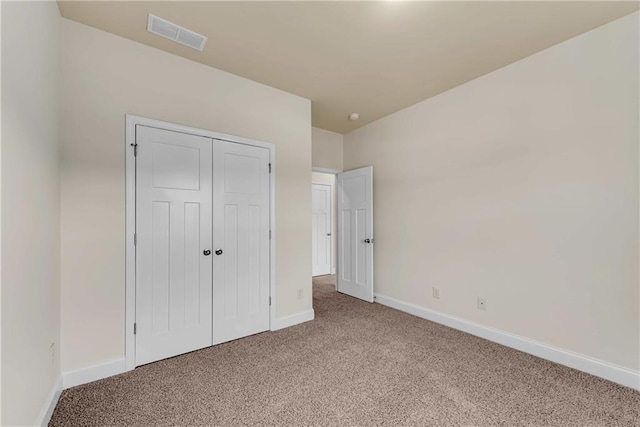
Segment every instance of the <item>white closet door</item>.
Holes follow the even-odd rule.
[[[323,184],[312,184],[312,276],[326,275],[331,273],[331,186]]]
[[[263,148],[214,140],[213,145],[214,200],[213,231],[214,255],[213,300],[214,304],[213,341],[216,344],[264,331],[269,330],[269,273],[269,151]]]
[[[136,193],[136,365],[141,365],[212,345],[212,305],[211,301],[212,255],[207,256],[205,250],[211,249],[212,237],[212,156],[211,139],[137,125]]]
[[[372,166],[362,168],[337,174],[338,200],[338,274],[337,284],[338,291],[369,302],[373,302],[374,279],[373,274],[373,211]]]

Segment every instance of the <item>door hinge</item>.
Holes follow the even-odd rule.
[[[272,232],[273,231],[269,230],[269,240],[273,239],[272,238]]]
[[[270,174],[272,171],[272,167],[271,163],[268,164],[269,172]]]
[[[271,306],[271,295],[269,298],[269,306]]]
[[[131,143],[133,144],[129,144],[134,148],[134,157],[136,157],[138,152],[138,144],[136,143]]]
[[[133,331],[134,335],[137,333],[137,323],[134,323]]]
[[[134,245],[137,245],[137,233],[134,233]]]

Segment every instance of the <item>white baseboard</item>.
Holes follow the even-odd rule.
[[[125,358],[117,358],[91,366],[72,371],[62,372],[62,389],[65,389],[95,381],[118,374],[123,373],[127,371]],[[309,321],[314,319],[314,310],[309,310],[293,315],[277,319],[269,330],[274,331]]]
[[[313,320],[315,316],[313,309],[281,318],[277,318],[271,326],[270,330],[275,331],[309,321]]]
[[[41,411],[35,424],[37,426],[41,426],[46,427],[48,424],[59,399],[61,393],[62,387],[62,376],[58,376],[48,395],[44,405]]]
[[[640,372],[574,352],[500,330],[482,325],[477,323],[429,309],[410,304],[384,295],[376,294],[375,299],[377,303],[459,330],[466,332],[497,343],[534,355],[541,358],[585,372],[640,391]]]
[[[62,377],[62,385],[64,389],[87,383],[122,373],[126,371],[125,358],[117,358],[84,368],[72,371],[63,372]]]

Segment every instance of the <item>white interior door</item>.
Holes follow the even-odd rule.
[[[373,302],[374,279],[373,274],[373,209],[372,166],[366,167],[337,174],[338,202],[338,275],[337,283],[338,291],[369,302]]]
[[[212,345],[212,318],[212,256],[207,256],[205,250],[211,249],[212,237],[212,139],[137,125],[136,130],[137,155],[136,162],[136,352],[135,363],[141,365]]]
[[[331,232],[332,228],[331,221],[331,186],[324,184],[312,184],[312,264],[312,276],[326,275],[331,273]]]
[[[216,344],[264,331],[269,329],[269,187],[269,151],[263,148],[214,140],[213,147],[214,169],[214,228],[213,232],[214,254],[214,274],[213,287],[214,317],[213,340]]]

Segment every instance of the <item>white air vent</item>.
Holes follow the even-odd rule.
[[[158,35],[179,43],[193,48],[202,51],[207,40],[207,37],[201,35],[168,21],[151,14],[148,14],[148,22],[147,31]]]

